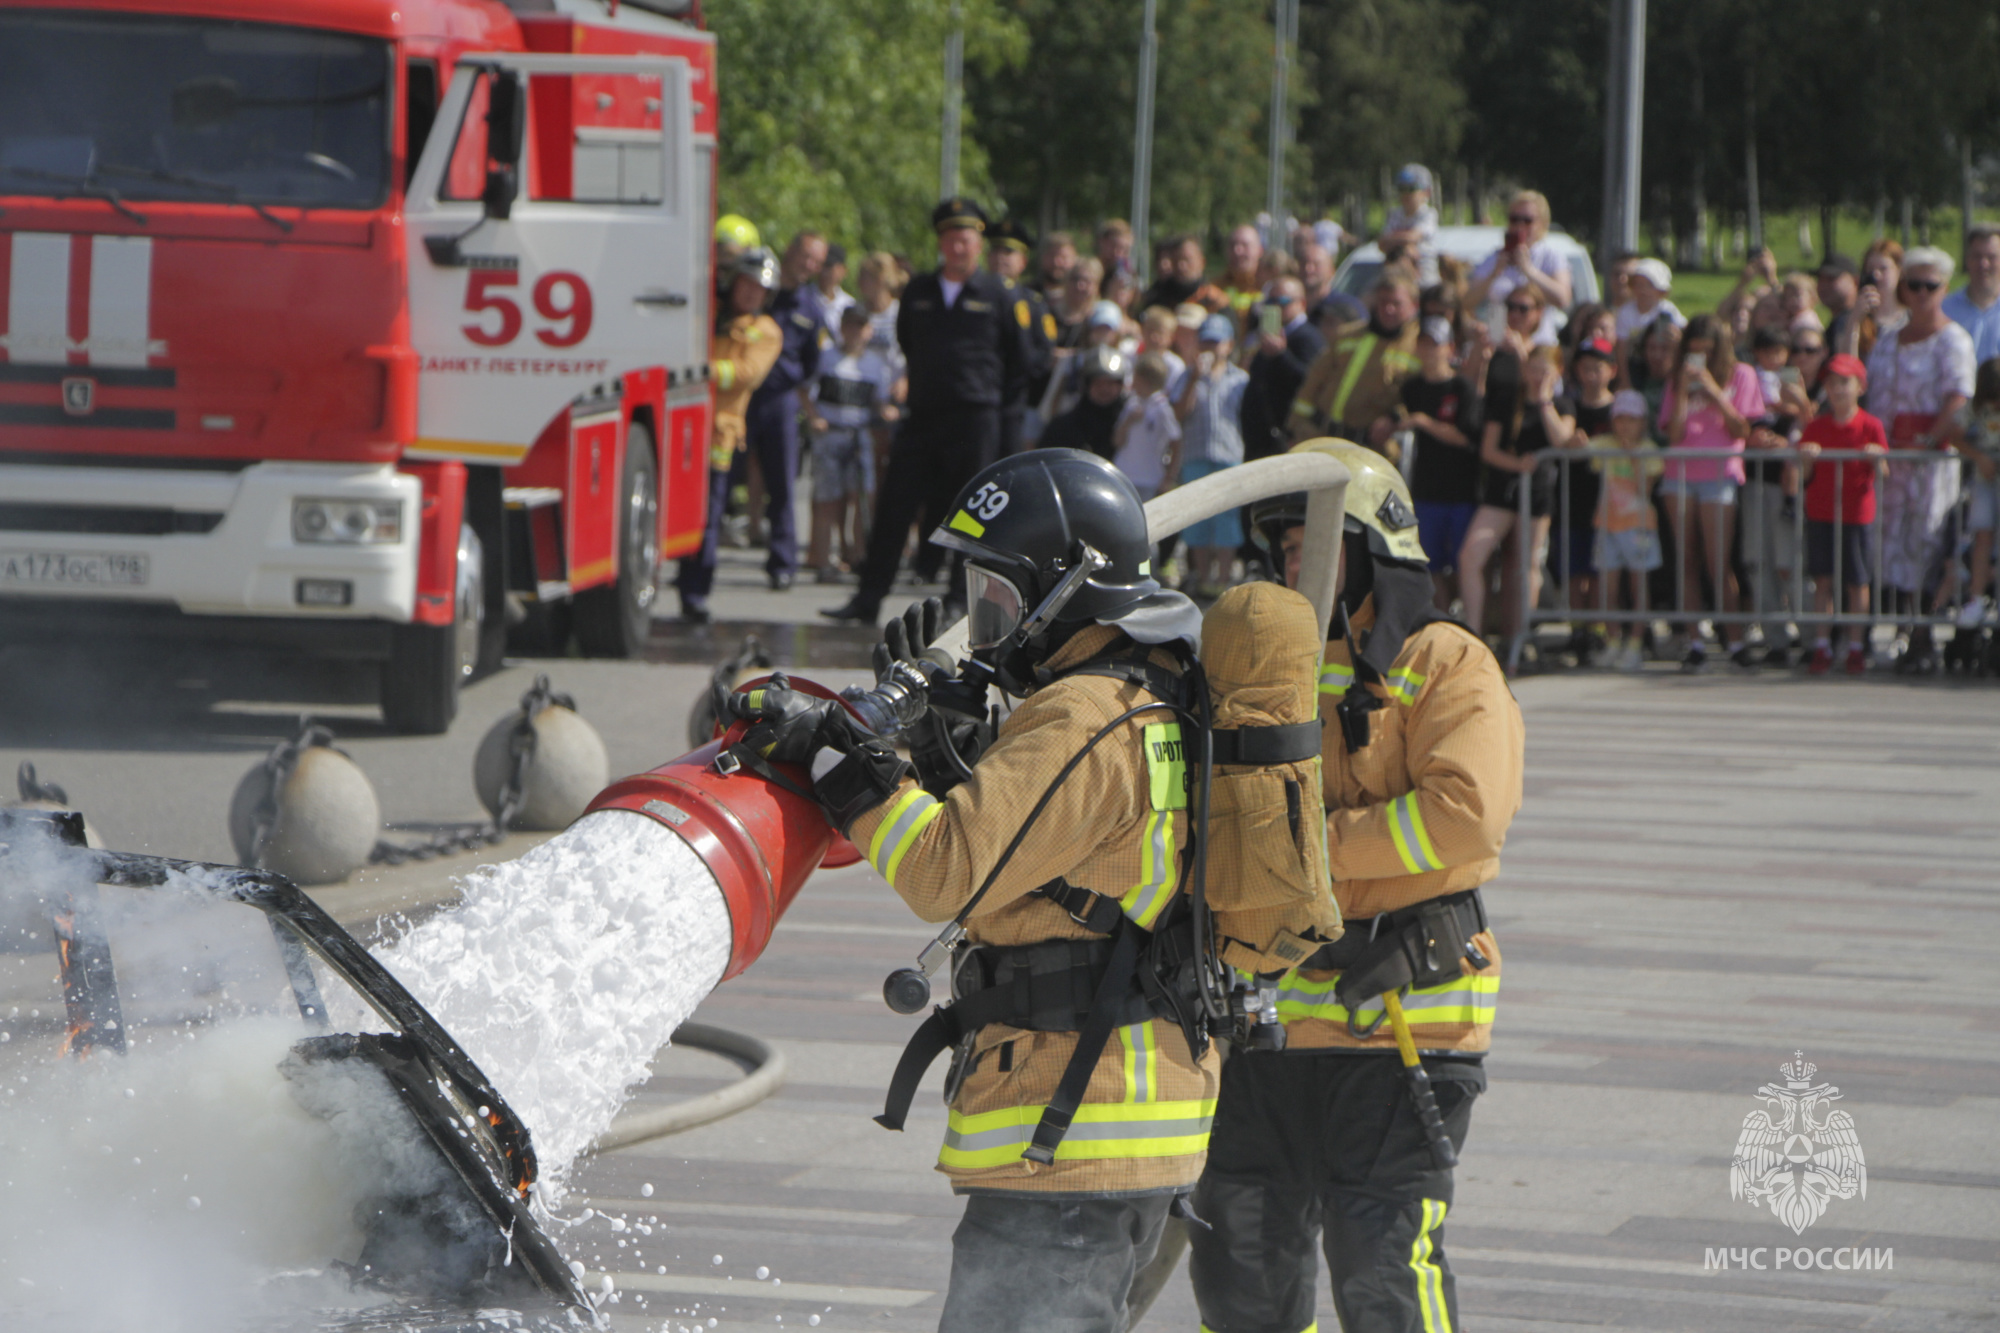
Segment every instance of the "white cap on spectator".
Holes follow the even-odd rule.
[[[1941,281],[1948,284],[1955,270],[1955,263],[1949,254],[1940,248],[1929,246],[1918,246],[1910,249],[1903,257],[1902,268],[1906,275],[1913,269],[1920,267],[1931,268]]]
[[[1673,274],[1669,266],[1658,258],[1647,257],[1638,260],[1633,269],[1633,276],[1643,278],[1659,292],[1668,293],[1672,290]]]
[[[1119,329],[1123,328],[1123,316],[1118,306],[1109,300],[1100,300],[1093,306],[1085,324],[1089,327]]]
[[[1614,418],[1620,416],[1633,416],[1644,418],[1650,416],[1650,407],[1645,394],[1637,390],[1627,389],[1619,392],[1614,396],[1611,411]]]
[[[1176,323],[1182,328],[1192,330],[1200,329],[1210,313],[1205,306],[1192,302],[1185,302],[1175,308]]]

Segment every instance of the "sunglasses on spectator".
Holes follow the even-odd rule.
[[[1823,353],[1826,349],[1823,343],[1801,343],[1790,346],[1791,353],[1795,355],[1810,355]]]
[[[1939,280],[1917,280],[1905,278],[1903,284],[1905,289],[1914,292],[1933,292],[1939,290],[1942,284]]]
[[[1505,309],[1510,313],[1535,313],[1540,308],[1531,302],[1516,302],[1510,301],[1505,303]]]
[[[1531,215],[1509,215],[1506,222],[1510,225],[1531,227],[1537,224],[1538,219]]]

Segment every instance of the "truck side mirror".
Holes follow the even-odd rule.
[[[496,70],[492,73],[486,117],[489,158],[506,166],[518,166],[523,153],[527,105],[526,89],[519,74],[511,70]]]
[[[524,149],[527,103],[526,88],[519,73],[509,70],[497,70],[492,73],[486,117],[488,158],[499,165],[489,167],[481,197],[485,215],[490,218],[507,219],[519,191],[519,166]]]

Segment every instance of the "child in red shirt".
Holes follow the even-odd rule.
[[[1824,617],[1834,614],[1836,563],[1840,582],[1846,587],[1849,614],[1866,615],[1869,611],[1871,538],[1876,505],[1875,482],[1882,461],[1868,456],[1886,453],[1888,437],[1880,420],[1859,407],[1859,397],[1866,387],[1867,370],[1858,358],[1843,354],[1829,360],[1821,378],[1828,409],[1811,420],[1802,431],[1799,448],[1809,472],[1805,496],[1808,574],[1815,579],[1815,610]],[[1827,625],[1823,624],[1809,663],[1810,674],[1825,674],[1831,667],[1833,654]],[[1865,633],[1847,644],[1845,670],[1855,676],[1866,670]],[[1848,454],[1853,461],[1824,458],[1822,454]]]

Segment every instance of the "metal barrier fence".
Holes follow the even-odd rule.
[[[1507,668],[1516,669],[1535,625],[1555,622],[1642,625],[1664,620],[1694,633],[1696,625],[1760,627],[1767,643],[1791,627],[1856,626],[1866,631],[1884,623],[1903,627],[1955,625],[1971,590],[1962,564],[1973,539],[1968,520],[1977,476],[1965,458],[1950,450],[1896,450],[1866,455],[1837,451],[1810,458],[1797,448],[1745,450],[1678,448],[1641,452],[1665,576],[1648,575],[1649,585],[1671,584],[1667,605],[1650,596],[1646,610],[1624,607],[1624,579],[1595,567],[1596,520],[1605,462],[1634,458],[1621,448],[1550,448],[1533,456],[1537,472],[1523,475],[1516,515],[1515,617],[1508,635]],[[1698,481],[1676,484],[1677,463],[1742,459],[1749,479],[1736,485],[1728,538],[1708,527],[1715,510]],[[1875,463],[1873,522],[1852,525],[1845,520],[1851,469]],[[1806,463],[1832,469],[1832,519],[1824,524],[1807,520]],[[1867,566],[1865,607],[1849,577],[1857,557]],[[1690,562],[1679,539],[1683,534],[1707,548]],[[1546,570],[1554,597],[1543,599],[1537,574]],[[1554,472],[1553,484],[1531,484],[1545,472]],[[1538,488],[1548,508],[1534,517]],[[1868,529],[1850,541],[1850,525]],[[1809,564],[1829,568],[1821,575],[1809,573]],[[1580,468],[1592,469],[1586,486]]]

